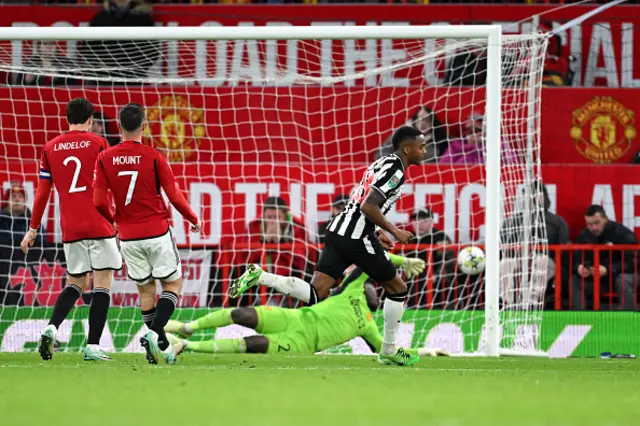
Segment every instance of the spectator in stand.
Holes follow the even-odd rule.
[[[4,192],[3,203],[3,207],[0,213],[0,247],[7,247],[20,248],[20,244],[24,235],[29,229],[31,215],[31,211],[26,207],[26,193],[23,186],[19,183],[12,183],[10,187]],[[39,230],[35,241],[34,246],[41,247],[44,241],[41,230]]]
[[[79,46],[79,50],[87,66],[91,68],[99,68],[92,74],[99,77],[109,77],[119,79],[132,79],[145,77],[160,55],[160,44],[156,41],[91,41]],[[151,6],[142,2],[138,3],[130,0],[111,0],[105,3],[105,8],[93,17],[90,23],[90,27],[151,27],[155,25],[151,13]]]
[[[452,60],[445,76],[445,84],[460,86],[483,86],[486,84],[487,66],[487,52],[485,46],[477,46],[465,49],[457,54]]]
[[[439,163],[460,164],[466,165],[475,164],[484,164],[485,160],[485,151],[484,136],[485,118],[481,115],[472,115],[465,124],[462,138],[451,141],[447,150],[444,154],[438,161]],[[503,140],[501,151],[501,160],[502,164],[510,164],[518,162],[516,154],[507,143]]]
[[[326,229],[328,225],[333,218],[344,210],[349,200],[349,197],[345,195],[339,195],[334,198],[332,203],[331,212],[331,220],[321,223],[318,228],[319,243],[324,243],[326,233]]]
[[[452,240],[447,236],[445,232],[438,229],[434,226],[434,221],[431,209],[425,207],[415,212],[411,217],[410,231],[414,234],[414,238],[411,239],[408,244],[417,244],[431,247],[431,258],[429,258],[429,252],[424,246],[407,253],[408,256],[421,258],[430,263],[433,272],[434,286],[436,289],[436,299],[435,303],[441,303],[443,308],[450,301],[447,296],[454,280],[456,267],[456,257],[454,251],[446,249],[445,245],[452,243]],[[423,294],[426,287],[427,271],[416,280],[416,290]],[[419,304],[424,307],[425,301],[421,300]]]
[[[427,147],[424,159],[424,163],[435,163],[440,156],[446,151],[448,144],[448,135],[445,127],[435,114],[433,110],[425,106],[420,107],[404,125],[413,127],[420,131],[427,139]],[[374,157],[376,159],[393,153],[392,138],[394,131],[376,151]]]
[[[434,221],[432,212],[430,208],[425,207],[415,212],[411,217],[411,232],[415,235],[409,242],[409,244],[426,244],[430,245],[439,244],[451,244],[451,239],[447,236],[445,232],[438,229],[434,226]]]
[[[93,115],[93,119],[92,126],[90,130],[91,132],[101,136],[108,141],[110,146],[113,146],[119,143],[119,136],[114,134],[110,133],[110,125],[109,125],[112,120],[99,111],[95,111]]]
[[[587,250],[578,250],[574,253],[572,288],[572,309],[584,309],[593,299],[594,282],[593,277],[599,275],[601,289],[606,289],[612,282],[616,292],[620,298],[619,309],[624,310],[633,310],[635,306],[634,271],[635,252],[615,250],[600,250],[600,262],[597,270],[594,261],[593,251]],[[599,205],[590,205],[585,213],[586,228],[582,230],[575,242],[576,244],[607,245],[637,244],[636,236],[631,230],[619,223],[609,220],[603,208]]]
[[[315,263],[316,252],[308,247],[307,233],[303,224],[292,216],[285,201],[279,197],[270,197],[265,200],[263,207],[262,217],[253,221],[249,225],[249,234],[250,242],[268,244],[290,244],[289,247],[252,250],[246,263],[255,263],[261,265],[265,271],[284,276],[296,276],[307,280],[307,275],[310,271],[310,265]]]
[[[516,277],[522,265],[522,250],[521,243],[524,239],[525,216],[523,212],[516,212],[502,224],[501,237],[503,250],[500,265],[500,297],[503,303],[512,308],[528,309],[532,307],[539,309],[543,301],[548,282],[554,278],[556,273],[556,266],[553,252],[549,251],[547,255],[533,251],[531,260],[527,266],[531,269],[526,287],[520,286],[519,292],[516,286]],[[551,204],[547,189],[541,181],[537,181],[532,186],[532,198],[535,197],[537,206],[541,206],[545,209],[543,215],[538,214],[538,209],[531,205],[529,223],[529,239],[534,242],[542,242],[546,233],[548,245],[560,245],[569,243],[569,227],[563,218],[549,211]]]
[[[75,84],[75,80],[69,77],[65,77],[64,74],[71,74],[73,67],[73,61],[62,53],[56,41],[35,41],[34,44],[33,54],[26,64],[27,70],[23,73],[17,74],[16,79],[16,84],[28,86],[67,86]]]

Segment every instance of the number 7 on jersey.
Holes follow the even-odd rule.
[[[122,171],[118,173],[119,178],[121,176],[130,176],[130,180],[128,188],[125,202],[125,206],[129,204],[132,200],[132,198],[134,191],[137,179],[138,173],[137,171]]]

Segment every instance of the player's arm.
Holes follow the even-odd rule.
[[[403,172],[398,166],[389,168],[382,176],[376,176],[374,181],[369,187],[368,193],[364,201],[361,205],[360,210],[369,220],[380,228],[392,234],[401,243],[405,244],[414,236],[409,232],[398,228],[386,219],[379,206],[383,205],[384,203],[403,178]]]
[[[379,207],[382,204],[386,201],[386,197],[376,189],[369,192],[369,194],[360,208],[361,212],[374,224],[393,235],[401,243],[405,244],[414,236],[409,232],[398,228],[386,219]]]
[[[183,217],[191,223],[191,229],[194,233],[200,230],[200,222],[183,195],[177,183],[169,165],[165,157],[159,154],[157,161],[158,161],[158,175],[159,181],[169,201]]]
[[[31,217],[29,229],[23,238],[21,244],[21,248],[25,254],[28,252],[28,248],[33,245],[37,238],[43,215],[49,199],[52,186],[52,179],[49,165],[46,158],[46,154],[43,149],[41,161],[38,185],[33,205],[32,215]]]
[[[100,156],[99,155],[96,161],[94,172],[93,193],[93,204],[98,211],[109,223],[114,224],[114,216],[107,197],[108,184]]]

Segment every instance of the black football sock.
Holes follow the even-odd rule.
[[[95,287],[93,291],[89,314],[89,327],[88,344],[98,345],[105,325],[111,299],[110,290],[106,288]]]
[[[169,345],[164,329],[165,326],[171,317],[174,311],[178,301],[178,295],[169,291],[164,291],[158,301],[156,307],[156,311],[155,318],[152,323],[151,329],[158,334],[158,345],[160,349],[164,351]]]
[[[146,326],[150,329],[154,319],[155,319],[156,308],[154,307],[149,310],[141,310],[142,318]]]
[[[82,289],[74,284],[68,284],[60,294],[55,304],[51,318],[48,325],[54,325],[57,329],[67,316],[75,304],[82,294]]]

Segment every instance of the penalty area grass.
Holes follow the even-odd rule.
[[[380,366],[374,357],[319,355],[308,357],[184,354],[175,366],[147,365],[143,354],[114,354],[114,362],[83,362],[81,353],[56,353],[52,361],[44,362],[34,353],[0,353],[0,409],[3,424],[12,426],[45,424],[49,426],[84,425],[88,426],[201,425],[311,425],[448,425],[640,425],[640,364],[634,360],[499,358],[422,358],[418,366],[402,368]]]

